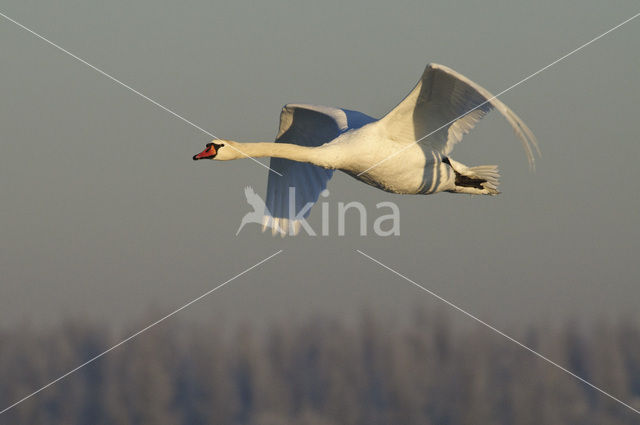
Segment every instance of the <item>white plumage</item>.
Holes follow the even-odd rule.
[[[496,165],[468,167],[450,158],[452,150],[486,113],[495,108],[507,119],[522,142],[530,165],[534,166],[534,149],[539,153],[537,142],[532,132],[512,110],[486,90],[462,75],[442,65],[429,64],[413,90],[393,109],[385,116],[378,120],[357,111],[321,106],[290,104],[283,108],[280,118],[280,125],[275,143],[242,143],[226,140],[216,140],[193,159],[233,160],[247,157],[272,157],[270,167],[282,175],[269,172],[264,227],[271,227],[274,234],[281,229],[289,233],[297,233],[296,217],[306,217],[336,169],[344,172],[363,182],[389,192],[404,194],[430,194],[444,191],[459,193],[496,195],[499,175]]]

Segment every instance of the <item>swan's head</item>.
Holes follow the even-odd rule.
[[[216,142],[212,142],[207,144],[205,150],[193,156],[193,160],[209,159],[224,160],[226,155],[225,147],[228,141],[218,140]],[[225,153],[222,152],[225,151]]]

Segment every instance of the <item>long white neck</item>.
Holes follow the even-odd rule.
[[[272,157],[283,158],[301,162],[306,162],[327,168],[335,168],[335,165],[327,155],[323,147],[309,147],[292,144],[284,143],[261,142],[257,143],[244,143],[227,141],[232,149],[236,150],[236,157],[231,159],[238,159],[246,157]]]

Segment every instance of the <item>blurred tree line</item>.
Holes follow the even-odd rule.
[[[365,313],[357,326],[320,318],[303,324],[281,323],[270,324],[266,332],[244,327],[223,334],[216,322],[207,327],[164,322],[0,416],[0,424],[61,424],[70,425],[133,424],[370,425],[395,424],[412,425],[502,424],[519,425],[548,424],[639,424],[640,416],[486,328],[474,327],[468,330],[454,329],[446,315],[417,312],[410,324],[393,324]],[[570,323],[553,330],[537,326],[512,335],[517,339],[622,400],[640,409],[640,325],[630,321],[582,326]],[[0,332],[0,410],[120,341],[101,326],[75,322],[46,331],[26,328]]]

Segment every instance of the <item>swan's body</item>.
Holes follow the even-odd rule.
[[[460,193],[496,195],[499,175],[496,166],[467,167],[451,159],[449,155],[455,145],[487,113],[494,107],[505,116],[523,142],[531,167],[534,161],[531,146],[537,148],[537,143],[531,131],[509,108],[487,91],[460,74],[442,65],[430,64],[416,86],[402,102],[380,120],[355,111],[311,105],[286,105],[281,113],[279,130],[275,143],[245,143],[223,140],[212,143],[193,159],[233,160],[248,157],[271,157],[270,168],[280,174],[269,172],[264,226],[296,232],[296,217],[306,217],[335,170],[340,170],[365,183],[389,192],[404,194],[428,194],[445,191]]]

